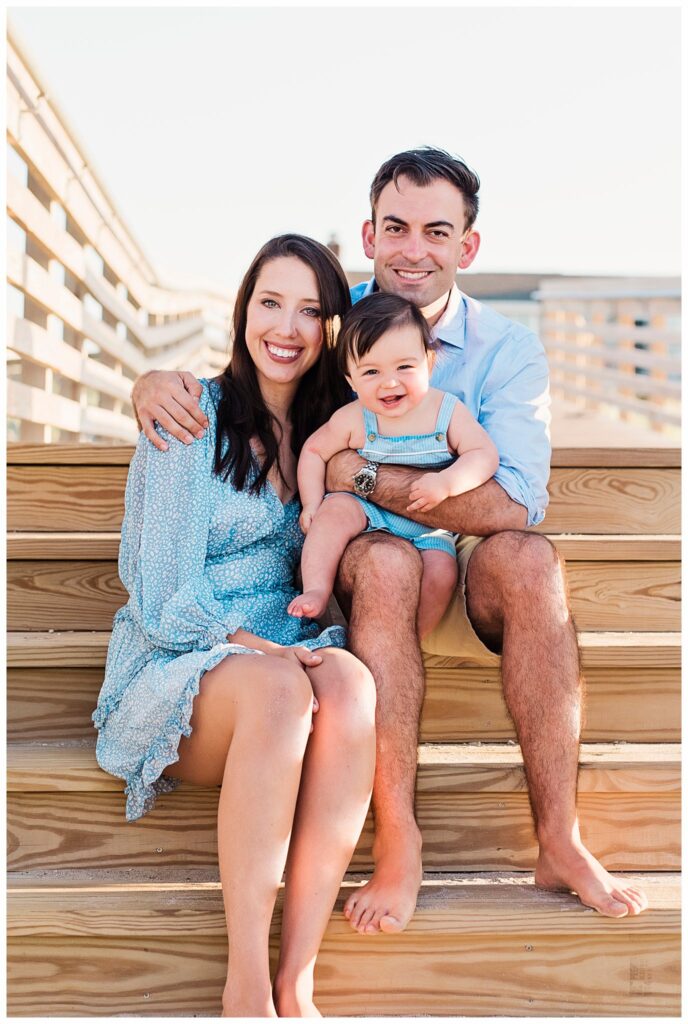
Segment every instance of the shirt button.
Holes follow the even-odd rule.
[[[443,433],[440,432],[436,434],[436,440],[439,442],[443,441],[445,436]]]
[[[368,436],[368,440],[372,442],[373,441],[376,439],[376,434],[372,433],[371,432]]]

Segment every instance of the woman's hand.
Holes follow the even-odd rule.
[[[284,647],[273,653],[277,656],[293,662],[300,666],[313,668],[322,663],[322,656],[303,647]],[[319,702],[313,694],[313,714],[315,715],[319,709]],[[313,723],[311,723],[310,732],[313,733]]]

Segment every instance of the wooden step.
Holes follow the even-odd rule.
[[[680,532],[680,471],[676,469],[556,468],[552,469],[549,488],[551,497],[546,518],[539,530],[550,533],[564,532],[602,534],[671,534]],[[111,532],[118,529],[122,521],[127,468],[123,466],[110,467],[90,466],[9,466],[8,471],[8,526],[10,530]]]
[[[681,668],[681,638],[679,632],[597,632],[581,631],[578,636],[583,669],[602,668]],[[104,667],[111,631],[62,631],[50,629],[46,631],[14,631],[7,634],[8,666],[13,667]],[[425,655],[426,664],[438,668],[458,667],[476,663],[453,658]]]
[[[571,895],[538,891],[530,879],[517,876],[426,876],[413,920],[403,935],[360,936],[349,927],[341,909],[356,881],[345,879],[322,945],[316,968],[316,999],[325,1015],[541,1016],[546,1015],[670,1015],[680,1013],[680,888],[677,876],[633,876],[649,893],[650,909],[638,917],[613,921],[585,908]],[[214,872],[201,879],[141,881],[129,872],[120,881],[96,872],[62,880],[13,877],[8,902],[8,969],[9,1013],[14,1016],[219,1015],[227,952],[220,885]],[[275,967],[283,898],[280,892],[271,930],[271,962]]]
[[[586,709],[583,740],[589,742],[677,742],[680,738],[680,671],[675,668],[604,668],[586,669]],[[7,674],[7,712],[9,737],[13,740],[71,740],[91,737],[95,734],[91,718],[103,680],[103,668],[9,668]],[[426,668],[426,692],[423,707],[420,738],[424,742],[491,740],[515,739],[515,732],[503,700],[499,666],[441,668],[429,664]]]
[[[98,769],[92,745],[9,744],[8,752],[8,816],[10,835],[8,866],[15,870],[167,865],[209,865],[216,860],[217,790],[183,786],[160,799],[154,811],[131,825],[124,821],[123,783]],[[424,858],[427,870],[528,870],[534,865],[535,845],[520,751],[516,745],[464,744],[419,746],[417,813],[424,839]],[[583,745],[580,755],[579,802],[583,839],[607,867],[617,870],[677,870],[680,858],[680,756],[675,745]],[[371,868],[372,823],[369,817],[352,863],[357,871]]]
[[[670,535],[630,535],[626,536],[573,534],[546,534],[566,561],[679,561],[681,557],[681,537]],[[93,532],[22,532],[7,533],[7,555],[10,560],[59,561],[79,560],[98,561],[117,561],[120,541],[120,532],[99,533]]]
[[[118,577],[117,563],[107,561],[17,560],[7,563],[8,628],[19,631],[47,630],[101,630],[110,629],[115,612],[128,598]],[[680,563],[673,561],[609,561],[568,561],[568,577],[572,611],[579,629],[651,631],[680,629]]]
[[[582,739],[588,742],[677,742],[680,738],[680,634],[581,634],[581,653],[586,682],[586,713]],[[9,735],[12,740],[70,740],[94,737],[91,717],[101,686],[109,632],[97,633],[25,633],[8,635],[7,712]],[[499,661],[483,666],[464,664],[457,659],[425,656],[427,687],[421,722],[422,742],[509,740],[516,737],[502,697]]]

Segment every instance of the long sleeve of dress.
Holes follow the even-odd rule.
[[[120,576],[130,595],[129,609],[138,626],[155,646],[178,652],[209,649],[216,644],[226,642],[227,635],[240,627],[243,623],[229,621],[226,609],[216,600],[205,569],[211,516],[210,490],[213,485],[214,431],[208,429],[204,437],[187,446],[161,431],[169,445],[168,451],[160,452],[142,434],[130,469],[126,492],[126,507],[119,561]],[[199,404],[207,414],[210,398],[206,389]]]

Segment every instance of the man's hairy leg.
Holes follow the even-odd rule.
[[[583,903],[613,918],[637,914],[648,906],[644,892],[609,874],[581,842],[576,807],[576,795],[582,700],[582,684],[575,628],[569,608],[564,567],[553,545],[544,537],[519,531],[506,531],[486,539],[475,549],[468,566],[466,585],[468,614],[479,636],[495,651],[502,649],[502,678],[505,700],[515,725],[522,752],[539,847],[535,879],[539,887],[575,891]]]
[[[349,615],[349,648],[369,668],[375,680],[377,692],[376,723],[376,768],[373,795],[375,834],[373,849],[375,868],[372,879],[348,899],[343,912],[358,932],[400,931],[405,928],[414,911],[422,877],[421,836],[414,816],[414,803],[419,721],[424,693],[424,675],[416,628],[422,569],[420,554],[406,541],[384,533],[371,533],[352,540],[341,562],[336,593],[343,610]]]

